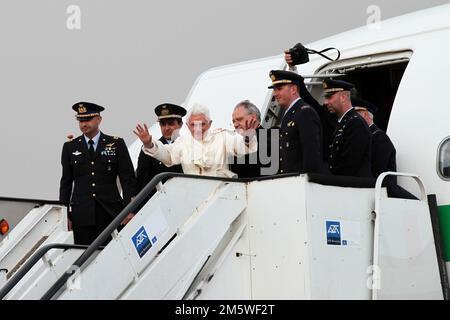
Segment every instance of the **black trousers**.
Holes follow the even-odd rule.
[[[113,220],[113,218],[103,207],[100,203],[96,202],[95,207],[95,214],[96,224],[93,226],[73,227],[74,236],[74,240],[75,244],[84,245],[90,245],[105,229]],[[105,246],[113,238],[109,237],[102,245]]]

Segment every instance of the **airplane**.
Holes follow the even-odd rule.
[[[385,299],[448,298],[448,273],[450,268],[450,129],[448,122],[450,103],[440,97],[449,86],[450,60],[446,56],[450,34],[450,5],[443,5],[382,21],[379,28],[362,27],[305,45],[318,50],[332,46],[339,49],[341,58],[334,62],[312,54],[308,63],[298,66],[298,72],[305,77],[309,92],[321,103],[321,79],[338,78],[354,83],[362,98],[373,102],[381,108],[375,117],[375,123],[387,132],[397,150],[397,167],[400,185],[418,196],[419,201],[383,198],[381,183],[385,172],[371,188],[340,181],[326,181],[305,175],[277,178],[270,177],[244,183],[174,176],[168,182],[156,184],[158,192],[121,232],[113,235],[112,243],[100,252],[96,248],[66,250],[57,261],[81,259],[88,250],[90,261],[79,272],[88,283],[80,290],[68,287],[62,291],[63,266],[52,277],[47,269],[56,264],[44,261],[38,266],[33,266],[5,292],[5,288],[20,271],[4,280],[0,298],[131,299]],[[259,107],[263,116],[262,125],[267,128],[278,125],[282,115],[269,87],[269,70],[288,69],[283,54],[209,69],[199,75],[183,104],[187,109],[196,102],[209,106],[214,127],[231,128],[231,111],[239,101],[248,99]],[[64,227],[64,208],[46,207],[46,212],[56,212],[55,222]],[[137,139],[128,149],[136,167],[141,144]],[[61,226],[58,235],[48,236],[70,244],[70,234]],[[105,266],[115,265],[122,270],[128,269],[127,258],[133,270],[116,274]],[[434,208],[439,213],[440,227],[429,217]],[[29,270],[47,270],[43,281]],[[22,261],[24,249],[20,249],[10,261]],[[160,136],[158,124],[149,128],[153,136]],[[183,204],[172,201],[180,193],[184,193]],[[0,269],[5,258],[0,241]],[[106,284],[104,290],[97,285],[113,278],[118,279]],[[23,231],[19,221],[8,234],[13,234],[15,227]],[[378,284],[365,286],[369,278]],[[443,248],[436,238],[438,233],[442,238]],[[301,222],[296,232],[291,226]],[[9,244],[9,252],[14,252],[14,245]],[[184,127],[180,134],[189,134]],[[190,207],[188,214],[182,207]]]

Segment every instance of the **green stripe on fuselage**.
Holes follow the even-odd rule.
[[[440,229],[443,245],[443,253],[445,261],[449,262],[450,260],[450,205],[441,205],[443,206],[438,206],[440,221]]]

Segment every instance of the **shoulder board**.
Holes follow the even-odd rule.
[[[372,135],[374,135],[378,133],[382,133],[383,131],[382,130],[378,128],[378,129],[373,132]]]
[[[308,105],[303,105],[301,108],[302,110],[305,109],[312,108]]]

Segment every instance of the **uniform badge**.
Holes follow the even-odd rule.
[[[79,154],[83,154],[81,152],[77,150],[78,151],[73,152],[72,154],[76,156],[81,155]]]
[[[78,111],[78,113],[86,113],[87,111],[86,107],[83,106],[83,104],[79,104]]]

